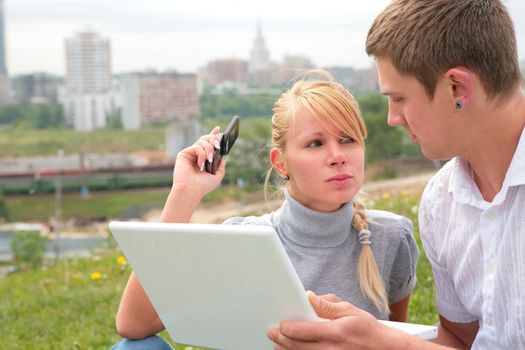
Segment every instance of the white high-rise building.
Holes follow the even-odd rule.
[[[70,92],[85,94],[99,93],[108,91],[111,87],[111,71],[110,44],[109,40],[101,37],[95,33],[91,32],[82,32],[72,38],[66,39],[65,45],[66,49],[66,89]]]
[[[113,113],[120,104],[118,94],[114,91],[112,83],[110,41],[93,32],[88,31],[79,33],[73,38],[66,39],[65,43],[66,59],[66,69],[65,86],[60,95],[60,100],[64,106],[64,112],[66,117],[76,130],[83,131],[89,131],[106,127],[107,115]]]
[[[4,1],[0,0],[0,106],[8,104],[10,100],[10,96],[9,91],[10,91],[9,84],[9,80],[7,70],[6,60],[5,43],[5,33],[4,29],[5,25],[4,14]]]

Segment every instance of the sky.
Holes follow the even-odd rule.
[[[257,22],[260,21],[272,61],[281,62],[286,55],[301,55],[310,58],[317,67],[350,66],[357,68],[371,67],[372,61],[366,54],[364,46],[368,29],[379,12],[388,4],[389,0],[243,0],[12,0],[4,0],[7,67],[10,75],[39,72],[63,75],[65,71],[64,41],[81,31],[92,30],[111,41],[113,73],[118,73],[151,69],[160,70],[176,70],[180,72],[194,72],[212,60],[234,58],[248,60],[255,36]],[[519,60],[525,60],[525,0],[504,0],[513,18],[518,42]]]

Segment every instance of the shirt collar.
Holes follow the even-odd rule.
[[[501,189],[490,204],[484,200],[473,178],[470,165],[467,161],[459,157],[453,158],[451,166],[451,180],[449,184],[449,191],[455,200],[461,203],[473,205],[481,209],[483,209],[489,206],[501,204],[505,199],[509,188],[513,186],[517,186],[525,184],[525,127],[524,127],[514,154],[508,169]]]
[[[525,127],[524,127],[521,134],[519,142],[506,175],[503,186],[506,187],[516,186],[525,184]]]

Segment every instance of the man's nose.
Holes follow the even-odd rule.
[[[387,122],[390,127],[397,126],[405,125],[405,120],[402,114],[397,111],[390,108],[389,109],[387,118]]]

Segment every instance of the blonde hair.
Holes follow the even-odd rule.
[[[303,79],[298,81],[288,90],[284,92],[276,102],[273,109],[272,124],[272,147],[279,149],[284,155],[286,146],[286,136],[295,124],[295,118],[299,111],[305,110],[321,124],[330,124],[335,126],[345,135],[352,137],[364,148],[364,141],[367,135],[366,126],[361,116],[357,102],[350,92],[334,80],[328,72],[318,70],[307,73]],[[371,248],[369,244],[362,244],[356,270],[361,291],[379,310],[389,313],[389,306],[386,290]],[[366,216],[364,205],[354,197],[352,225],[358,232],[368,228],[369,221]],[[327,80],[307,80],[306,76],[313,73],[320,74]],[[273,167],[270,167],[266,175],[265,184],[265,197],[268,190],[269,181]]]
[[[394,0],[378,16],[369,30],[366,42],[366,50],[368,55],[391,60],[392,64],[400,73],[413,76],[423,85],[429,97],[433,97],[439,75],[456,66],[464,66],[472,70],[479,76],[485,90],[489,97],[505,97],[514,92],[522,80],[518,59],[517,48],[513,24],[508,12],[501,0],[436,0],[430,1]]]

